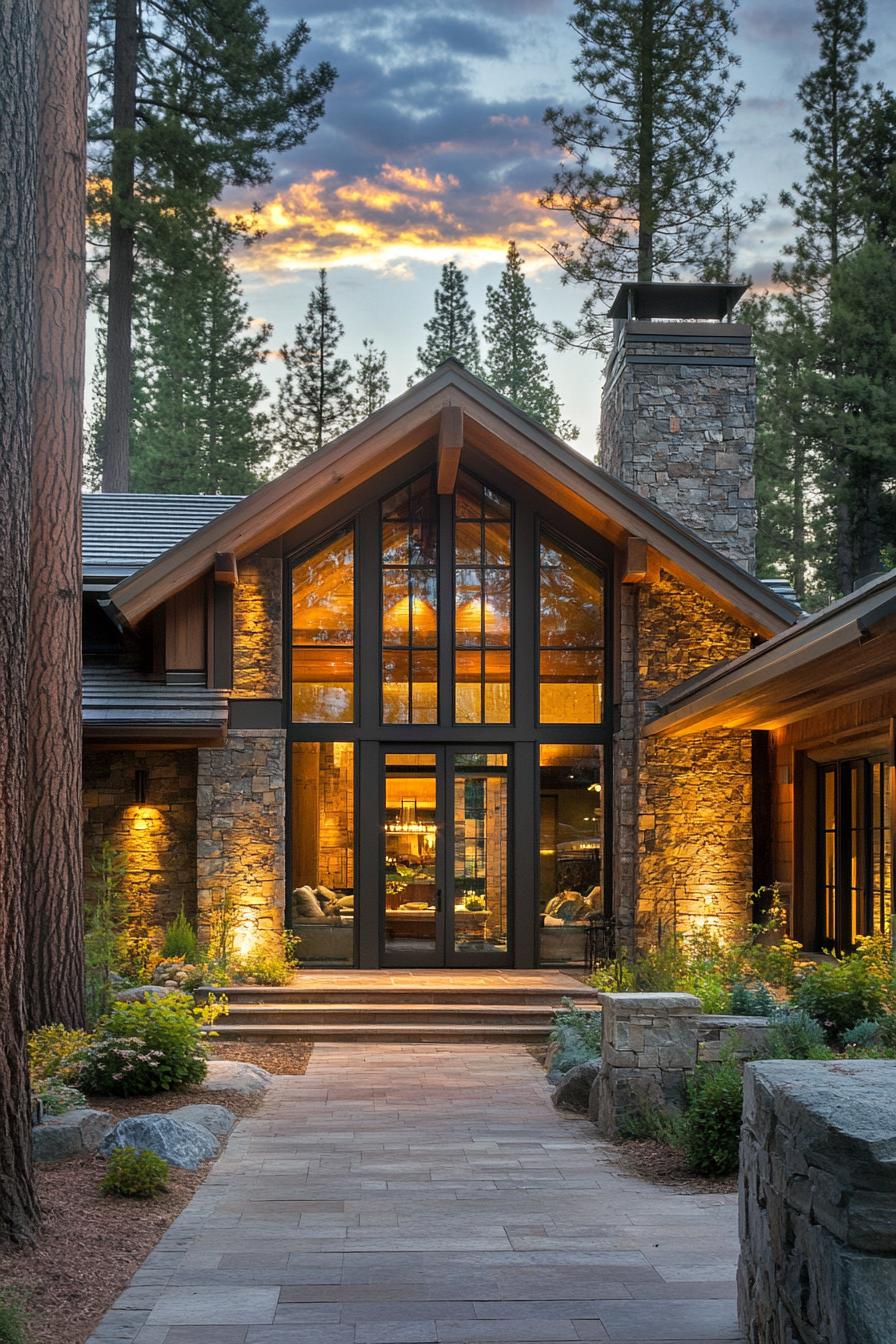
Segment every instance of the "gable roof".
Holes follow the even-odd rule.
[[[896,568],[870,582],[734,660],[709,669],[674,688],[655,703],[656,716],[643,728],[646,735],[682,735],[717,727],[774,728],[837,706],[887,691],[896,693]]]
[[[214,496],[104,493],[82,495],[82,541],[84,587],[96,591],[105,591],[143,567],[239,502],[243,496]]]
[[[707,594],[757,632],[767,636],[793,623],[798,615],[790,603],[714,549],[674,517],[577,452],[451,359],[436,371],[347,432],[239,502],[117,585],[110,596],[123,617],[132,624],[211,568],[216,552],[230,551],[240,558],[279,536],[396,461],[437,432],[443,407],[458,407],[464,412],[464,441],[524,479],[569,512],[620,545],[629,535],[644,539],[663,556],[663,567],[692,587]]]

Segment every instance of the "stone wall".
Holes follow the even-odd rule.
[[[722,660],[734,657],[750,648],[749,633],[709,601],[662,571],[654,584],[622,587],[620,632],[621,714],[614,742],[614,887],[620,939],[625,944],[650,943],[671,930],[706,929],[725,934],[743,926],[749,915],[752,884],[752,792],[751,739],[749,732],[719,730],[694,736],[643,738],[640,731],[652,703],[665,691]]]
[[[84,753],[83,827],[86,877],[90,882],[91,866],[105,840],[126,857],[128,868],[124,892],[136,918],[162,928],[182,909],[192,919],[196,910],[196,751],[130,751],[86,749]],[[139,768],[148,772],[145,805],[135,804],[135,771]]]
[[[752,571],[754,561],[756,518],[753,455],[755,432],[755,367],[750,351],[750,328],[744,325],[721,323],[681,324],[626,322],[619,332],[607,367],[601,414],[601,464],[646,497],[668,511],[733,560]]]
[[[686,1082],[696,1067],[698,1052],[698,1022],[701,1010],[700,1000],[693,995],[680,993],[604,993],[599,996],[602,1014],[601,1072],[591,1094],[591,1115],[604,1138],[617,1138],[626,1116],[648,1108],[657,1108],[664,1111],[680,1111],[684,1107]]]
[[[210,917],[225,896],[233,900],[240,912],[236,951],[247,951],[266,934],[282,930],[285,881],[285,732],[281,729],[231,731],[223,748],[199,749],[197,788],[197,899],[201,933],[207,935]]]
[[[282,694],[282,606],[283,566],[280,557],[255,554],[239,561],[239,581],[234,591],[233,620],[233,699],[278,699]]]
[[[741,1255],[738,1272],[738,1313],[746,1344],[892,1344],[896,1329],[896,1064],[891,1061],[769,1061],[746,1067],[740,1174]]]

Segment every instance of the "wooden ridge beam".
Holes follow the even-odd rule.
[[[456,405],[445,405],[441,411],[439,427],[437,492],[441,495],[449,495],[454,493],[464,439],[464,418],[463,409]]]

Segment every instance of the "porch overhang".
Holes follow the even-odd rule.
[[[83,734],[85,743],[116,746],[120,748],[210,746],[223,744],[227,734],[229,710],[226,694],[203,687],[169,686],[119,667],[86,667],[82,703]]]

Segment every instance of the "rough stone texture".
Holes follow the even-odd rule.
[[[233,624],[233,699],[279,699],[282,694],[282,603],[283,565],[280,557],[256,553],[239,561],[239,581],[234,591]]]
[[[263,1094],[271,1084],[272,1076],[268,1071],[258,1066],[247,1063],[225,1060],[209,1060],[206,1078],[202,1085],[203,1089],[211,1092],[222,1091],[233,1091],[251,1096]]]
[[[625,1115],[646,1107],[677,1111],[681,1109],[684,1101],[686,1079],[695,1069],[698,1051],[698,1025],[701,1003],[694,995],[676,993],[604,993],[599,996],[603,1013],[603,1038],[600,1074],[596,1087],[592,1087],[589,1112],[603,1138],[616,1138]]]
[[[748,1344],[893,1344],[896,1308],[896,1061],[771,1061],[746,1065],[740,1184],[741,1255],[738,1272],[738,1304],[741,1327]]]
[[[744,1060],[761,1057],[768,1035],[774,1024],[767,1018],[759,1016],[703,1015],[698,1022],[698,1048],[701,1061],[709,1063],[718,1062],[724,1053],[730,1053],[736,1058]]]
[[[731,559],[752,571],[754,565],[756,514],[753,457],[755,433],[756,380],[749,327],[724,323],[700,323],[700,339],[694,340],[695,325],[628,322],[621,327],[606,370],[601,419],[601,464],[639,492],[674,515]],[[712,365],[696,362],[719,358],[743,361],[737,364]],[[658,342],[656,334],[672,337]]]
[[[574,1066],[562,1075],[552,1094],[552,1101],[558,1108],[584,1113],[588,1111],[591,1089],[600,1071],[601,1061],[597,1058]]]
[[[117,991],[113,996],[116,1001],[127,1002],[135,1002],[142,1001],[147,998],[154,999],[162,999],[172,992],[170,988],[163,985],[148,984],[128,988]]]
[[[667,689],[719,662],[749,649],[750,633],[704,598],[663,572],[651,586],[623,585],[620,607],[620,724],[614,740],[614,887],[620,940],[625,944],[652,942],[667,932],[692,928],[730,932],[743,929],[749,914],[748,896],[752,888],[752,794],[750,733],[723,729],[692,736],[643,738],[640,731],[654,701]]]
[[[61,1115],[48,1118],[32,1129],[33,1155],[36,1162],[50,1163],[95,1151],[112,1129],[115,1123],[114,1117],[106,1112],[89,1108],[76,1108]]]
[[[165,926],[183,907],[189,919],[196,913],[196,751],[104,751],[88,749],[84,753],[84,835],[85,869],[88,874],[104,840],[125,854],[129,865],[124,890],[137,922],[152,926]],[[148,770],[147,803],[141,807],[134,803],[134,778],[136,769]]]
[[[236,952],[246,951],[272,933],[282,930],[285,876],[285,733],[281,729],[231,731],[223,748],[198,750],[197,820],[197,898],[201,936],[208,934],[210,914],[226,896],[233,898],[240,910],[236,941]]]
[[[168,1113],[174,1119],[206,1129],[214,1136],[220,1139],[226,1137],[234,1127],[236,1117],[227,1107],[211,1103],[195,1103],[178,1108]]]
[[[171,1164],[189,1170],[196,1170],[201,1163],[214,1157],[220,1147],[217,1138],[205,1127],[175,1119],[171,1113],[132,1116],[121,1120],[101,1143],[99,1152],[107,1158],[116,1148],[133,1147],[137,1152],[149,1149]]]

